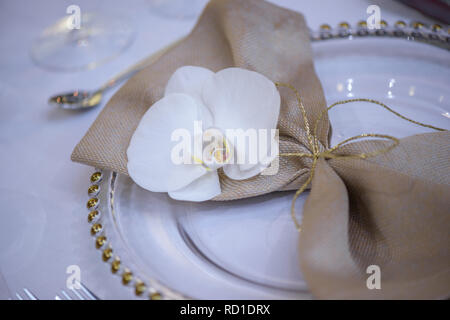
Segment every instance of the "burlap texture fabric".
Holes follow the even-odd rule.
[[[388,153],[367,159],[320,159],[312,183],[312,189],[303,211],[303,226],[300,235],[300,266],[313,295],[318,298],[446,298],[450,292],[450,148],[448,131],[412,136],[401,140],[400,145]],[[259,0],[213,0],[207,6],[195,27],[188,36],[160,55],[156,61],[129,80],[111,99],[72,154],[72,160],[93,166],[127,174],[126,152],[130,139],[142,116],[153,103],[161,98],[168,79],[177,68],[186,65],[198,65],[215,71],[234,66],[257,71],[272,80],[291,84],[300,91],[310,124],[314,124],[326,105],[321,85],[314,68],[307,26],[302,15]],[[236,181],[220,174],[222,194],[213,199],[219,201],[245,198],[282,190],[296,190],[305,182],[310,172],[312,159],[295,157],[281,157],[278,174],[271,176],[259,176],[243,181]],[[309,152],[303,119],[294,94],[285,88],[280,88],[282,102],[279,124],[281,153]],[[340,149],[340,153],[351,154],[374,151],[385,145],[379,141],[361,141],[352,143]],[[381,289],[368,289],[366,267],[377,264],[381,270]],[[328,148],[331,129],[328,118],[324,117],[319,124],[317,135],[322,148]]]

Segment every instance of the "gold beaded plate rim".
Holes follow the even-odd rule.
[[[110,233],[105,231],[112,222],[107,219],[115,219],[114,206],[114,190],[108,193],[109,187],[107,183],[114,184],[118,173],[108,171],[96,170],[90,177],[90,182],[87,192],[89,198],[86,203],[88,212],[87,221],[90,225],[90,233],[94,240],[94,247],[101,252],[101,260],[109,265],[111,274],[118,277],[124,286],[131,288],[138,298],[147,298],[151,300],[170,299],[192,299],[189,295],[180,293],[161,283],[157,279],[149,278],[138,271],[139,267],[132,264],[131,259],[127,259],[126,250],[117,250],[120,240],[113,244],[110,238]],[[334,39],[352,39],[356,37],[387,37],[417,41],[433,45],[449,50],[450,46],[450,29],[437,24],[428,26],[420,22],[406,23],[398,20],[393,26],[383,21],[380,29],[369,30],[364,20],[353,26],[346,22],[341,22],[335,29],[324,23],[316,32],[310,32],[310,37],[312,42]],[[104,216],[99,207],[108,208],[111,217]],[[120,251],[120,257],[116,252]]]
[[[143,272],[139,272],[140,268],[134,264],[132,259],[128,256],[126,248],[121,248],[125,240],[116,238],[122,236],[117,232],[112,232],[111,224],[115,224],[114,201],[114,188],[109,189],[108,183],[114,185],[118,173],[101,170],[95,170],[90,179],[90,184],[87,191],[88,197],[86,204],[87,212],[87,221],[90,225],[90,233],[94,240],[94,245],[96,249],[100,251],[101,259],[104,263],[108,263],[111,274],[118,277],[123,285],[132,289],[138,298],[147,298],[151,300],[170,299],[190,299],[190,297],[179,293],[160,283],[157,279],[148,278]],[[92,186],[97,186],[99,191],[94,196],[92,192]]]

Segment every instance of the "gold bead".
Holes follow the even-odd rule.
[[[397,27],[398,27],[402,28],[406,26],[406,23],[403,21],[400,20],[396,22],[395,25]]]
[[[326,24],[322,24],[320,27],[321,30],[331,30],[331,29],[330,25]]]
[[[139,296],[143,294],[145,292],[146,288],[145,284],[142,281],[138,280],[135,285],[135,294]]]
[[[90,180],[93,183],[100,181],[102,178],[102,173],[100,172],[96,172],[92,174]]]
[[[441,30],[442,29],[441,25],[437,24],[435,24],[432,26],[432,30],[436,32]]]
[[[131,281],[133,277],[132,272],[128,270],[126,271],[122,274],[122,282],[125,286],[126,285],[131,282]]]
[[[96,238],[96,248],[99,249],[106,243],[107,238],[104,236],[100,236]]]
[[[411,25],[416,29],[420,29],[424,27],[424,24],[420,22],[415,22]]]
[[[387,23],[385,20],[381,20],[380,22],[380,26],[385,27],[387,27],[388,24]]]
[[[89,199],[87,203],[87,207],[88,209],[92,209],[96,208],[99,202],[99,199],[97,198],[93,198]]]
[[[365,21],[360,21],[359,23],[358,21],[358,26],[363,28],[367,27],[367,22]]]
[[[100,189],[98,185],[93,185],[88,188],[88,194],[89,196],[93,196],[97,195]]]
[[[91,234],[94,235],[98,233],[102,230],[102,225],[98,223],[96,224],[94,224],[91,228]]]
[[[149,298],[152,300],[161,300],[162,297],[160,293],[158,292],[153,292],[149,294]]]
[[[95,210],[91,211],[88,215],[88,222],[90,223],[94,221],[97,217],[99,215],[99,211],[98,210]]]
[[[119,258],[117,256],[113,262],[112,261],[111,268],[111,272],[115,274],[116,273],[120,270],[120,267],[121,263]]]
[[[109,260],[112,256],[113,252],[112,248],[108,248],[104,250],[103,251],[102,258],[105,262]]]
[[[350,25],[346,22],[341,22],[339,25],[340,28],[349,29],[350,27]]]

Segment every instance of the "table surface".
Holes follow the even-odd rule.
[[[119,1],[53,0],[38,1],[10,0],[0,4],[0,129],[0,165],[2,178],[0,182],[0,270],[5,280],[3,284],[0,276],[0,299],[6,298],[26,287],[42,299],[53,299],[60,290],[65,289],[68,276],[67,268],[72,265],[80,266],[81,281],[103,299],[128,299],[135,298],[132,290],[124,288],[117,279],[112,276],[107,265],[101,261],[99,253],[94,247],[86,220],[86,208],[88,178],[94,169],[70,161],[70,154],[115,90],[108,92],[101,106],[86,112],[70,112],[50,107],[47,103],[48,97],[56,93],[81,88],[95,88],[119,71],[188,33],[197,18],[180,20],[159,16],[153,12],[150,0],[133,0],[124,5]],[[137,34],[132,46],[116,59],[94,70],[78,72],[53,72],[38,67],[31,61],[29,52],[33,42],[44,28],[66,14],[66,8],[72,4],[78,4],[83,12],[93,11],[112,16],[118,13],[132,17]],[[324,0],[308,1],[288,0],[270,1],[303,13],[310,28],[317,29],[323,22],[334,26],[343,21],[354,23],[367,17],[366,8],[373,3],[381,7],[381,18],[391,23],[399,19],[407,21],[417,20],[428,22],[432,21],[406,6],[391,0],[348,0],[344,1]]]

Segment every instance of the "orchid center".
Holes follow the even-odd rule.
[[[203,164],[208,168],[213,170],[217,169],[230,162],[232,158],[232,149],[231,145],[221,130],[213,127],[206,129],[203,135]]]

